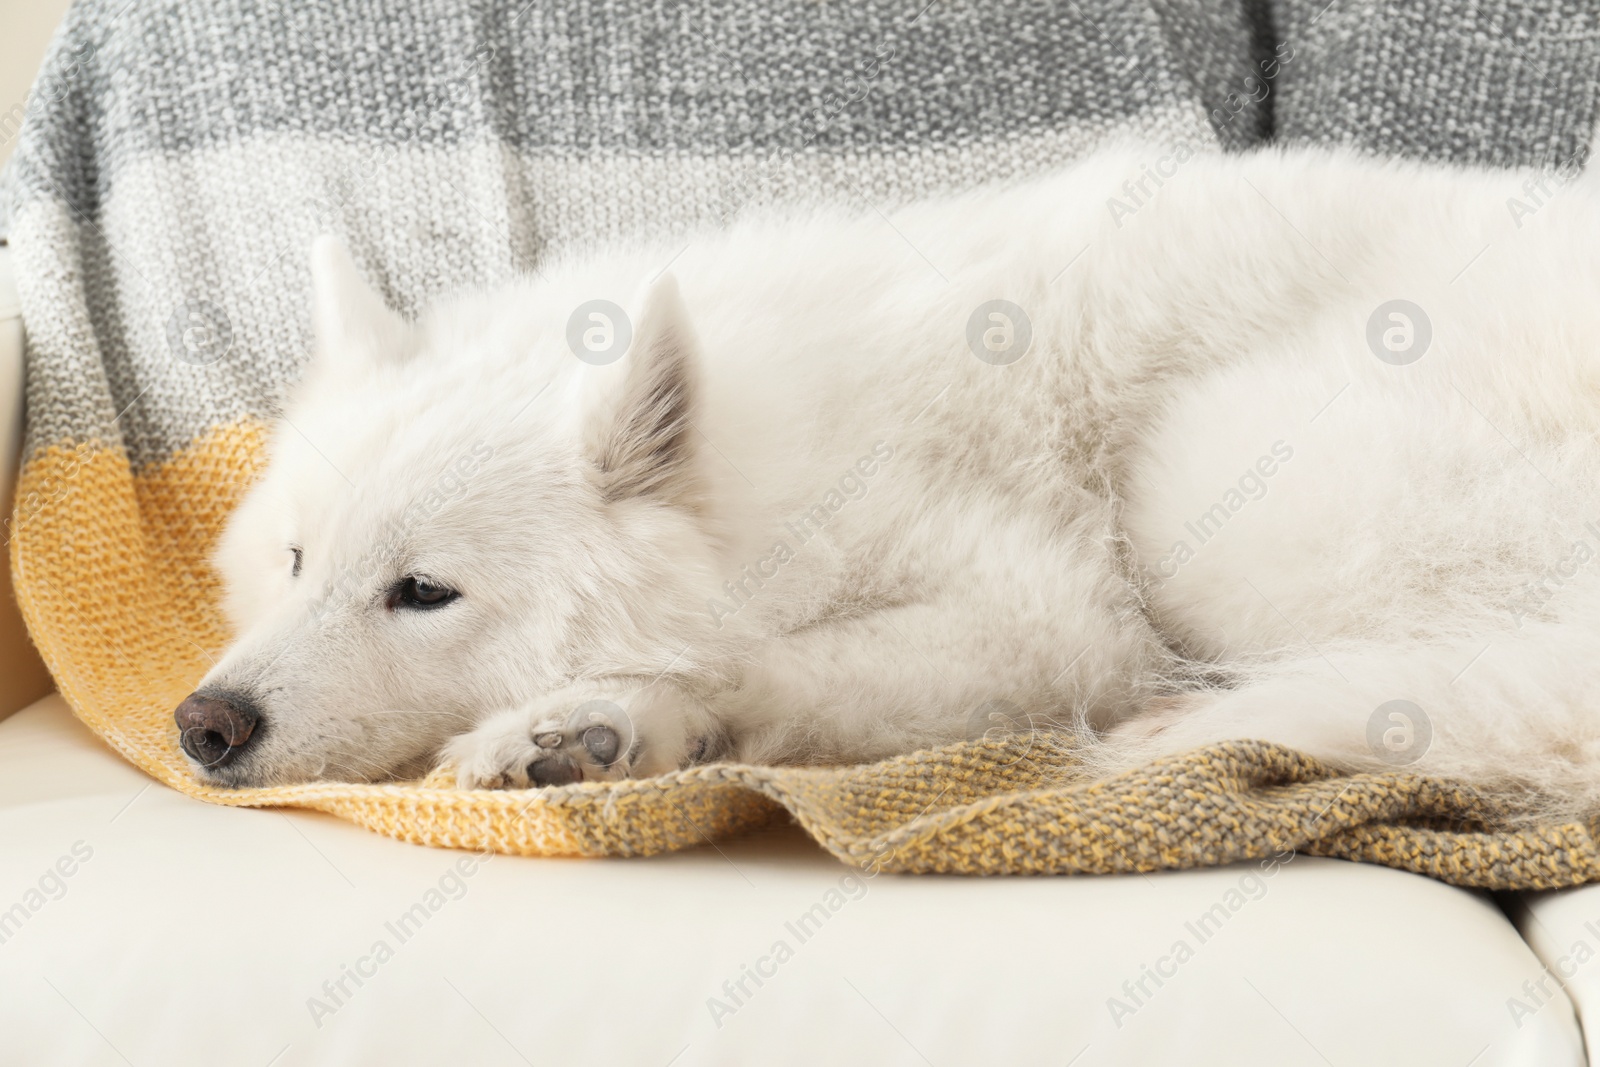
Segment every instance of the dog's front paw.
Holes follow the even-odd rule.
[[[685,762],[685,716],[674,714],[680,702],[672,691],[575,685],[526,706],[492,715],[474,730],[451,741],[442,753],[445,761],[453,764],[459,788],[518,788],[565,785],[581,781],[607,781],[674,769]],[[645,730],[635,725],[642,718]]]

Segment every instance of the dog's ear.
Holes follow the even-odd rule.
[[[313,292],[313,321],[316,361],[341,367],[399,357],[406,343],[407,331],[404,320],[385,305],[381,297],[366,283],[341,241],[330,235],[321,235],[314,241],[311,257]]]
[[[591,441],[603,491],[608,501],[649,495],[682,506],[695,507],[702,489],[697,469],[693,420],[698,393],[696,345],[676,280],[668,273],[650,285],[636,321],[632,341],[624,358],[623,381],[591,425]]]

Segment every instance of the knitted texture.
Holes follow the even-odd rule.
[[[1284,66],[1273,111],[1275,139],[1283,142],[1347,143],[1382,154],[1498,165],[1568,166],[1589,142],[1600,111],[1600,7],[1589,0],[1293,0],[1270,0],[1275,33],[1297,58]]]
[[[180,752],[171,712],[228,642],[207,557],[225,518],[261,467],[267,422],[302,365],[309,337],[307,249],[317,232],[339,232],[392,304],[409,313],[432,294],[533,270],[550,250],[634,234],[668,238],[772,202],[845,198],[883,210],[927,194],[1050,169],[1118,132],[1239,147],[1257,142],[1274,113],[1292,116],[1301,137],[1323,104],[1297,102],[1293,86],[1324,87],[1329,113],[1341,113],[1340,53],[1297,52],[1252,89],[1274,47],[1262,0],[1231,6],[1193,0],[902,4],[805,0],[544,0],[298,4],[265,0],[83,1],[73,7],[38,85],[4,191],[28,336],[28,443],[10,535],[16,589],[36,643],[77,715],[128,759],[170,787],[218,804],[315,807],[409,842],[537,855],[644,854],[691,846],[791,815],[842,860],[888,870],[980,873],[1134,871],[1220,863],[1292,849],[1390,864],[1467,885],[1534,889],[1596,878],[1596,845],[1582,825],[1509,830],[1467,789],[1403,775],[1343,777],[1291,751],[1248,742],[1218,746],[1097,783],[1080,776],[1070,741],[1050,734],[994,739],[847,769],[705,766],[648,780],[520,792],[458,791],[441,774],[422,782],[219,790],[197,782]],[[1433,142],[1421,150],[1524,162],[1562,141],[1547,122],[1527,140]],[[1349,26],[1331,15],[1296,22],[1299,42]]]

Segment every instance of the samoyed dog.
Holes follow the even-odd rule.
[[[1041,179],[904,207],[790,209],[681,242],[574,253],[511,285],[446,297],[411,322],[385,307],[340,244],[323,238],[312,251],[315,354],[271,442],[270,465],[231,519],[216,554],[237,639],[175,713],[184,748],[205,780],[231,786],[415,776],[445,762],[463,788],[547,786],[657,774],[703,761],[863,762],[1006,729],[1076,730],[1092,773],[1231,738],[1277,741],[1349,770],[1396,768],[1458,777],[1548,813],[1600,811],[1600,194],[1569,168],[1518,172],[1449,168],[1304,149],[1233,156],[1134,145],[1108,149]]]

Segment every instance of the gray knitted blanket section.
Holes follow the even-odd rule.
[[[381,0],[296,3],[285,0],[80,0],[70,11],[27,107],[15,157],[0,187],[29,336],[27,393],[30,448],[90,438],[121,445],[135,466],[164,459],[212,426],[272,412],[300,369],[309,336],[307,249],[317,232],[339,232],[392,303],[408,313],[436,292],[533,269],[554,248],[634,234],[674,238],[769,203],[845,198],[890,217],[896,205],[926,193],[1015,178],[1053,167],[1119,132],[1240,150],[1268,139],[1352,142],[1374,150],[1496,163],[1559,163],[1585,144],[1596,114],[1600,9],[1581,0],[1391,0],[851,0]],[[222,357],[198,361],[178,340],[204,325]]]

